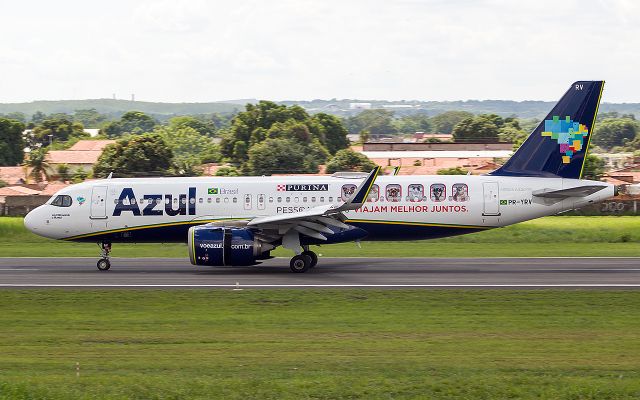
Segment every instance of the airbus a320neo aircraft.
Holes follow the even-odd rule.
[[[60,191],[45,204],[31,211],[23,222],[32,232],[46,237],[70,241],[98,242],[103,253],[97,265],[100,270],[109,270],[111,244],[118,242],[187,242],[191,264],[211,266],[237,266],[254,265],[270,257],[270,251],[280,245],[295,253],[289,264],[293,272],[304,272],[316,265],[318,259],[308,246],[363,240],[404,240],[427,239],[464,234],[508,225],[577,208],[603,200],[618,193],[612,184],[580,179],[603,88],[604,81],[576,81],[511,158],[500,168],[484,176],[378,176],[380,167],[367,174],[339,173],[332,176],[157,178],[113,179],[96,180],[71,186]]]

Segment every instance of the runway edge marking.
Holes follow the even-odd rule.
[[[613,283],[609,284],[582,284],[578,283],[560,284],[337,284],[333,285],[323,284],[243,284],[239,285],[233,284],[16,284],[6,284],[2,283],[0,287],[10,287],[61,288],[175,288],[287,288],[399,288],[507,288],[511,287],[518,288],[579,288],[616,287],[625,288],[640,287],[640,283],[636,284],[617,284]]]

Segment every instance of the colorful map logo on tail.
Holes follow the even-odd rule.
[[[588,128],[584,125],[574,121],[568,116],[561,120],[559,116],[553,116],[552,120],[545,120],[542,135],[550,137],[558,142],[560,147],[560,153],[563,153],[562,160],[562,164],[569,164],[573,155],[583,149],[585,139],[589,134]]]

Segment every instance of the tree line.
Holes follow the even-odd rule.
[[[343,118],[324,113],[309,114],[305,109],[297,105],[288,106],[268,101],[261,101],[255,104],[247,104],[243,110],[232,116],[221,115],[216,113],[178,116],[162,121],[140,111],[130,111],[115,119],[91,109],[76,111],[72,114],[57,113],[47,115],[38,111],[29,118],[19,112],[0,116],[0,165],[19,165],[26,162],[37,181],[47,174],[78,181],[90,176],[103,177],[112,172],[118,176],[191,176],[201,174],[202,163],[221,163],[226,165],[218,170],[217,175],[262,175],[319,172],[319,166],[324,164],[328,173],[339,171],[368,171],[374,166],[365,156],[349,150],[348,133],[357,133],[363,141],[379,135],[400,135],[418,132],[451,134],[453,140],[458,142],[507,140],[517,148],[540,121],[533,119],[526,120],[489,114],[475,115],[465,111],[449,111],[431,117],[420,113],[398,117],[390,110],[365,110],[357,115]],[[106,149],[92,171],[70,175],[66,166],[59,166],[57,171],[51,171],[45,162],[48,150],[66,149],[81,139],[90,139],[84,128],[88,126],[100,128],[99,138],[117,139],[116,143]],[[633,114],[600,113],[592,142],[596,152],[640,151],[639,125]],[[25,147],[31,150],[25,161],[23,151]]]

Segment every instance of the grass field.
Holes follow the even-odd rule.
[[[362,249],[351,243],[324,246],[315,250],[325,256],[448,257],[534,256],[640,256],[640,217],[606,217],[564,216],[543,218],[503,228],[450,238],[415,242],[362,242]],[[96,245],[61,242],[38,237],[25,229],[20,218],[5,218],[0,218],[0,256],[10,257],[17,256],[81,256],[96,257],[99,253]],[[119,257],[187,257],[186,245],[179,244],[114,244],[112,256]],[[273,254],[277,256],[290,256],[289,252],[278,248]]]
[[[86,291],[38,290],[0,292],[0,399],[210,399],[356,399],[427,398],[434,399],[636,399],[640,397],[640,292],[630,291],[362,291],[252,291]],[[80,377],[76,377],[76,362],[80,362]]]

